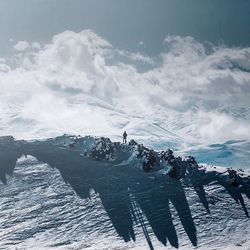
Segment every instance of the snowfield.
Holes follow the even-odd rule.
[[[71,136],[65,135],[59,137],[43,140],[23,141],[8,137],[0,137],[0,240],[0,249],[172,249],[176,248],[185,249],[250,249],[250,227],[248,211],[250,207],[250,173],[247,167],[243,169],[229,170],[225,167],[206,164],[205,153],[198,153],[205,163],[197,163],[193,157],[175,153],[170,150],[159,151],[151,150],[145,146],[132,141],[127,145],[113,142],[107,138]],[[222,152],[221,145],[214,145],[213,149],[218,146]],[[208,150],[211,157],[214,152]]]

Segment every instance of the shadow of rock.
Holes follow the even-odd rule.
[[[166,191],[165,185],[161,185],[163,180],[155,179],[157,180],[151,179],[146,177],[134,187],[133,191],[136,201],[145,215],[153,231],[157,238],[162,244],[166,245],[168,239],[172,246],[178,248],[179,244],[178,245],[178,240],[175,228],[173,224],[172,217],[169,206],[169,195]],[[142,181],[143,185],[140,185]]]
[[[157,238],[163,245],[169,244],[175,248],[179,247],[178,237],[173,221],[173,215],[172,206],[176,211],[181,223],[193,246],[197,246],[197,242],[196,229],[182,183],[178,180],[165,175],[155,177],[154,173],[146,173],[125,162],[129,156],[123,152],[118,152],[116,160],[112,161],[94,160],[90,158],[81,156],[81,150],[76,147],[66,147],[59,145],[55,145],[53,140],[28,142],[20,141],[15,141],[10,137],[0,141],[0,177],[2,182],[6,184],[6,174],[12,175],[17,160],[22,154],[35,156],[39,162],[45,163],[59,170],[65,182],[70,184],[79,197],[83,199],[91,198],[90,193],[91,189],[98,193],[104,208],[114,228],[119,236],[126,242],[131,240],[136,241],[136,236],[134,230],[134,225],[139,224],[142,229],[150,249],[154,249],[148,229],[149,225]],[[196,168],[189,168],[183,183],[193,186],[203,205],[209,214],[210,211],[207,199],[204,186],[215,180],[226,189],[236,202],[240,203],[244,210],[246,215],[249,217],[242,194],[243,193],[250,197],[248,186],[232,187],[216,172],[206,172],[205,170]]]
[[[22,145],[20,142],[16,142],[13,137],[9,136],[5,136],[7,137],[1,137],[0,140],[0,179],[5,185],[6,183],[6,175],[10,175],[11,176],[14,170],[17,161],[23,154]]]
[[[219,180],[219,183],[225,188],[228,193],[237,203],[241,205],[244,211],[246,216],[249,218],[249,214],[247,209],[245,205],[244,199],[242,195],[242,192],[244,188],[240,188],[237,186],[233,186],[227,183],[228,182],[224,182],[221,180]]]

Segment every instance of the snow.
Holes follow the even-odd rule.
[[[162,51],[154,57],[149,57],[140,53],[121,50],[90,29],[77,32],[68,30],[56,35],[46,44],[35,42],[31,44],[21,40],[18,44],[22,51],[13,51],[14,55],[9,58],[1,58],[0,73],[0,136],[11,134],[20,139],[33,139],[54,137],[64,133],[87,134],[109,137],[113,140],[120,140],[122,131],[127,130],[129,137],[141,142],[150,147],[171,147],[180,150],[192,146],[208,146],[215,143],[224,143],[229,140],[250,140],[249,75],[249,47],[241,48],[216,47],[197,41],[193,37],[168,36],[164,39]]]
[[[1,179],[7,184],[0,184],[0,239],[0,248],[7,249],[143,249],[172,249],[176,247],[183,249],[194,249],[195,245],[200,249],[250,249],[250,225],[248,215],[248,210],[250,206],[250,172],[243,169],[237,171],[237,185],[233,186],[226,167],[201,163],[197,164],[192,157],[179,156],[169,151],[159,152],[133,142],[128,145],[112,142],[109,138],[71,136],[65,135],[56,138],[34,141],[19,141],[9,137],[0,138],[0,171]],[[173,169],[172,160],[176,163],[177,173],[176,178],[170,177]],[[149,171],[145,172],[143,166],[144,162],[151,164]],[[96,158],[93,149],[98,150],[100,158]],[[115,152],[114,157],[106,157]]]

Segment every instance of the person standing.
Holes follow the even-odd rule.
[[[128,132],[124,131],[123,136],[123,143],[127,144],[125,143],[127,143],[127,133]]]

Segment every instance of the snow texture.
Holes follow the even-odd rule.
[[[79,136],[64,135],[59,137],[43,140],[26,141],[22,140],[16,140],[12,137],[0,137],[0,175],[2,183],[0,187],[0,239],[0,249],[7,249],[158,249],[192,249],[196,246],[200,249],[250,249],[250,226],[248,209],[250,205],[250,173],[246,170],[221,167],[213,165],[199,164],[194,157],[177,155],[170,149],[159,151],[153,150],[132,140],[127,144],[122,144],[103,137]]]

